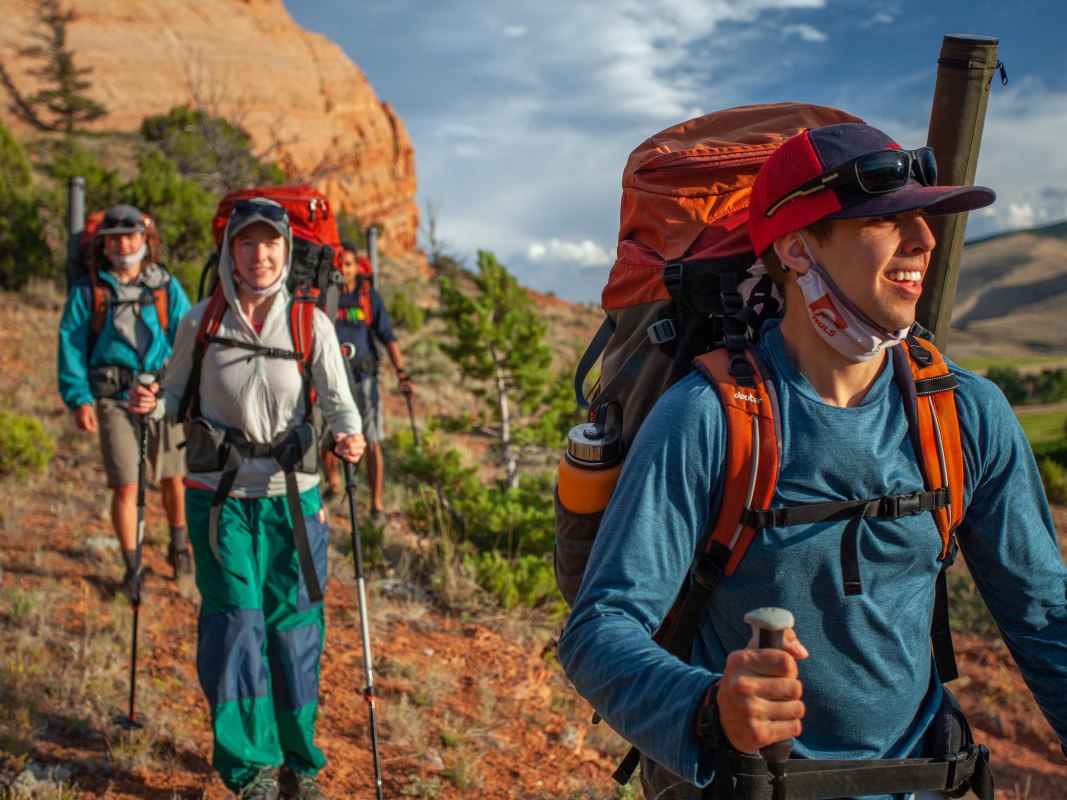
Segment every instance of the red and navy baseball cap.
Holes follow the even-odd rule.
[[[757,176],[752,190],[749,212],[749,234],[755,253],[760,254],[778,238],[822,219],[870,217],[922,209],[929,215],[960,213],[987,206],[995,200],[995,193],[985,186],[938,186],[932,150],[902,151],[899,145],[881,131],[862,123],[841,123],[817,129],[809,129],[787,140],[765,162]],[[897,151],[902,157],[893,165],[900,187],[880,188],[876,194],[864,188],[856,165],[861,157],[880,151]]]

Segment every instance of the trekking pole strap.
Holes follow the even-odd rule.
[[[788,800],[826,800],[832,798],[928,791],[955,793],[962,788],[969,789],[980,800],[993,800],[993,784],[988,762],[988,751],[983,745],[972,745],[964,750],[943,758],[920,759],[830,760],[791,759],[786,763],[785,796]],[[765,761],[759,757],[731,752],[729,758],[733,786],[724,797],[721,782],[714,783],[705,794],[710,800],[767,800],[771,795],[770,775]]]

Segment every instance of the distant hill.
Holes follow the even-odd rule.
[[[1067,355],[1067,221],[1044,227],[998,235],[967,244],[963,250],[949,345],[949,353],[957,358],[991,355]]]

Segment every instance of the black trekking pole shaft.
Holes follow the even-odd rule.
[[[416,450],[420,450],[420,445],[418,431],[413,408],[412,394],[410,389],[403,392],[406,402],[411,426],[413,434],[414,446]]]
[[[764,607],[749,612],[744,619],[752,628],[759,649],[784,649],[784,632],[794,625],[793,615],[784,609]],[[772,796],[773,800],[787,800],[787,781],[786,764],[793,748],[793,740],[790,739],[761,748],[760,753],[766,763],[771,776]]]
[[[367,612],[365,581],[360,538],[357,520],[354,477],[352,464],[346,460],[342,460],[346,484],[346,493],[348,500],[352,542],[358,595],[365,684],[364,697],[368,704],[377,796],[378,800],[383,800],[383,785],[378,736],[370,643],[369,620]]]

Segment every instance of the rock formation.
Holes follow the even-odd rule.
[[[338,210],[346,211],[367,224],[377,222],[382,226],[381,247],[395,256],[415,248],[418,217],[415,195],[414,150],[402,121],[388,103],[379,101],[363,72],[331,40],[298,27],[280,0],[169,0],[163,4],[133,0],[62,0],[60,8],[73,10],[77,18],[68,26],[68,47],[74,51],[76,66],[92,68],[90,96],[108,109],[107,116],[91,124],[90,129],[135,131],[145,116],[164,113],[176,105],[191,104],[235,122],[249,133],[256,149],[281,165],[288,175],[312,183],[325,192]],[[17,132],[27,129],[10,108],[12,90],[25,97],[38,90],[40,80],[31,74],[41,61],[20,56],[20,50],[40,42],[33,36],[46,30],[38,19],[38,0],[0,0],[5,23],[0,28],[0,62],[8,91],[0,115]]]

